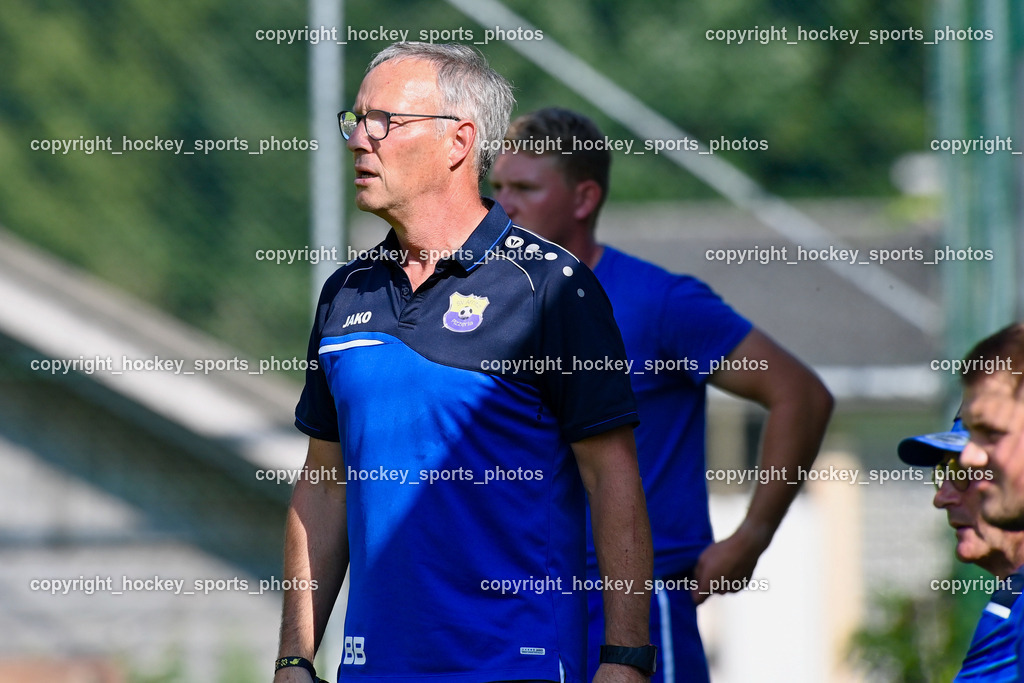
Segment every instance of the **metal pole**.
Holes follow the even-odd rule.
[[[990,279],[987,289],[987,306],[983,311],[983,334],[987,335],[1013,321],[1015,312],[1016,243],[1012,219],[1013,167],[1014,157],[1004,151],[989,155],[978,155],[984,234],[982,243],[996,255],[989,268],[977,267],[972,268],[980,275],[983,270]],[[981,8],[982,26],[996,27],[994,41],[981,41],[978,45],[984,93],[981,102],[983,109],[981,127],[987,140],[1012,138],[1011,96],[1013,83],[1010,70],[1013,47],[1010,10],[1006,0],[983,0]]]
[[[343,13],[343,0],[309,0],[309,30],[324,28],[338,31],[330,40],[323,40],[310,47],[309,72],[310,131],[319,148],[311,153],[310,249],[335,248],[334,258],[320,260],[312,269],[312,303],[314,310],[323,284],[337,266],[336,261],[346,261],[347,243],[343,208],[343,193],[341,156],[343,152],[342,139],[338,130],[336,115],[342,109],[343,85],[343,47],[338,43],[344,38]]]

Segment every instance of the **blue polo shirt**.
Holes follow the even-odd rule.
[[[340,441],[345,458],[351,589],[345,627],[345,653],[338,677],[396,681],[482,681],[532,679],[585,680],[586,595],[573,589],[573,580],[585,572],[585,495],[570,444],[637,420],[622,343],[607,299],[593,274],[567,251],[512,224],[501,207],[486,200],[490,212],[459,250],[437,263],[435,272],[414,292],[401,266],[402,248],[393,231],[364,258],[345,264],[323,286],[309,347],[306,384],[296,410],[296,427],[314,438]]]
[[[961,669],[954,682],[981,681],[988,683],[1009,683],[1024,680],[1024,659],[1021,652],[1024,633],[1024,600],[1019,599],[1024,587],[1024,577],[1019,570],[1007,577],[1008,586],[994,592],[980,619]]]
[[[654,576],[666,576],[691,569],[702,551],[714,540],[709,517],[705,469],[706,384],[711,374],[712,362],[726,358],[752,329],[751,323],[738,314],[703,282],[690,276],[673,274],[657,266],[606,246],[594,271],[612,303],[629,359],[633,361],[631,376],[641,422],[635,432],[639,462],[650,520],[655,557]],[[587,562],[591,577],[598,572],[592,541]]]

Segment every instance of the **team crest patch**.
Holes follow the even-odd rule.
[[[443,317],[443,326],[451,331],[460,333],[473,331],[480,325],[484,311],[490,303],[488,298],[472,295],[463,295],[457,292],[450,295],[450,307]]]

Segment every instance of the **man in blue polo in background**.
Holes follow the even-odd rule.
[[[743,589],[797,493],[798,467],[810,468],[818,452],[833,405],[832,397],[812,371],[725,304],[711,289],[697,279],[672,273],[595,241],[598,213],[608,194],[611,154],[599,142],[606,140],[596,125],[585,116],[565,109],[548,108],[515,119],[506,135],[505,151],[496,161],[490,178],[498,201],[517,224],[563,246],[592,268],[610,298],[632,367],[630,374],[641,422],[636,430],[637,448],[654,541],[656,578],[691,588],[659,592],[652,600],[651,638],[662,656],[653,681],[708,681],[707,664],[697,626],[696,607],[712,593]],[[746,518],[731,536],[714,543],[709,517],[705,470],[706,382],[768,408],[760,465],[787,475],[757,484]],[[590,594],[590,667],[596,667],[603,628],[600,595]],[[587,572],[596,576],[595,554],[591,547]],[[654,367],[675,369],[654,373]]]

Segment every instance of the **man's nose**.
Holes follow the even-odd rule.
[[[362,149],[367,151],[371,151],[371,147],[370,138],[366,132],[364,122],[360,121],[355,127],[352,133],[346,141],[346,146],[349,150],[354,152],[358,149]]]
[[[984,449],[969,441],[962,450],[959,456],[959,461],[961,465],[965,467],[984,468],[988,466],[988,456]]]
[[[943,481],[933,497],[933,506],[939,509],[942,509],[956,502],[957,492],[952,482],[948,479]]]

